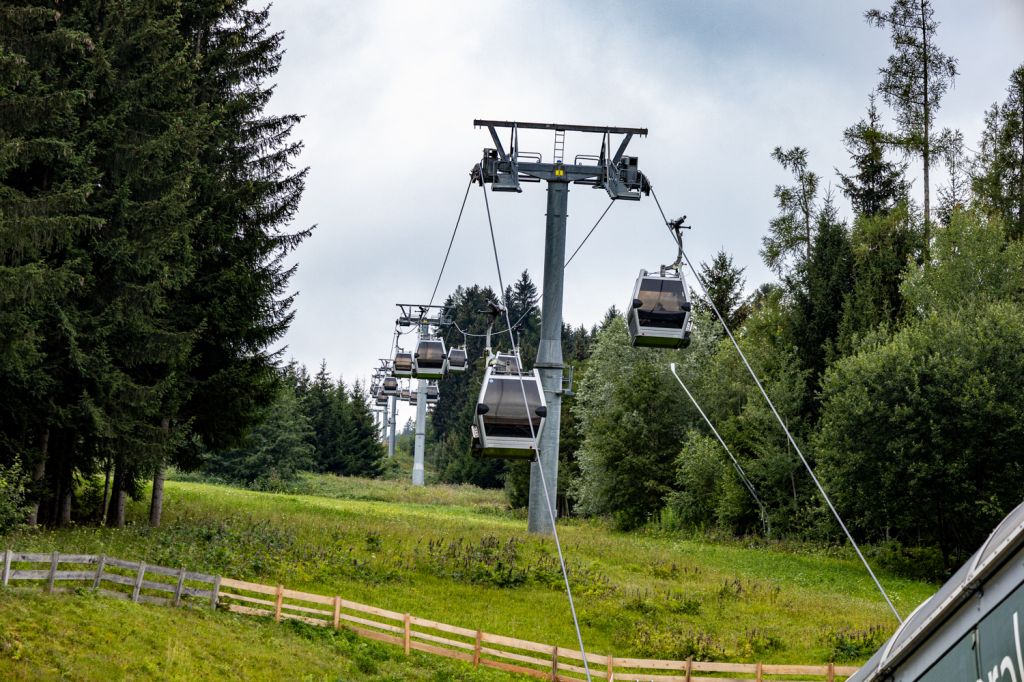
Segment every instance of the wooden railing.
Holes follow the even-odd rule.
[[[198,604],[254,616],[298,620],[315,626],[350,629],[363,637],[403,647],[406,654],[413,650],[460,660],[477,667],[483,666],[553,681],[574,682],[585,679],[584,657],[578,650],[529,641],[456,626],[346,600],[338,596],[326,596],[287,589],[282,585],[272,586],[122,560],[102,556],[14,552],[8,549],[3,556],[2,585],[15,581],[44,581],[44,590],[52,592],[70,589],[60,583],[85,581],[105,595],[140,602],[175,605]],[[654,682],[789,682],[785,675],[836,682],[854,674],[856,667],[828,665],[790,665],[644,659],[587,653],[586,658],[593,679]],[[39,564],[49,564],[48,569],[31,568]]]

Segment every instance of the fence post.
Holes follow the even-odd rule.
[[[55,575],[59,559],[59,552],[55,551],[52,554],[50,570],[48,578],[48,582],[46,588],[46,593],[52,593],[54,587]]]
[[[613,682],[614,678],[614,660],[612,654],[607,654],[607,661],[606,665],[607,669],[606,674],[606,678],[608,682]]]
[[[829,662],[828,666],[827,677],[827,682],[834,682],[835,678],[835,666],[833,662]]]
[[[552,650],[551,681],[553,682],[557,682],[558,676],[558,647],[554,646]]]
[[[763,665],[760,661],[756,665],[756,682],[763,682]]]
[[[97,557],[97,564],[96,573],[93,582],[93,589],[99,589],[105,565],[106,557],[102,554]]]
[[[173,601],[173,606],[180,606],[183,586],[185,578],[185,571],[184,567],[180,567],[178,574],[178,578],[174,594]]]
[[[693,660],[691,656],[686,663],[686,682],[692,682],[692,664]]]
[[[411,627],[410,621],[411,617],[409,613],[405,613],[404,616],[404,651],[405,655],[409,655],[411,647]]]
[[[479,668],[480,659],[481,655],[481,649],[482,633],[480,629],[477,629],[475,637],[474,651],[473,658],[473,662],[474,668]]]
[[[221,583],[221,576],[217,575],[215,578],[213,587],[211,591],[210,605],[211,609],[216,609],[218,605],[219,599],[219,591]]]
[[[283,600],[283,594],[284,586],[279,584],[277,587],[275,607],[275,621],[279,623],[281,619],[281,615]]]
[[[144,561],[139,561],[138,566],[136,580],[133,588],[132,601],[137,603],[139,600],[140,592],[145,572],[146,565]]]
[[[12,550],[6,549],[4,555],[4,559],[2,573],[2,585],[7,587],[9,579]]]
[[[341,596],[335,596],[334,601],[334,605],[333,626],[336,631],[340,628],[340,620],[341,600]]]

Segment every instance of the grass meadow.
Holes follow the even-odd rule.
[[[127,529],[83,527],[52,530],[20,530],[0,539],[0,548],[103,554],[331,595],[469,628],[573,648],[576,642],[553,541],[528,535],[524,515],[507,510],[502,493],[458,485],[417,488],[401,483],[306,475],[286,493],[265,493],[197,482],[168,481],[162,527],[149,529],[146,502],[131,503]],[[895,620],[851,550],[736,541],[722,542],[655,531],[622,534],[600,521],[568,519],[558,525],[587,650],[596,653],[643,657],[813,664],[833,661],[855,665],[865,661],[895,628]],[[302,636],[301,627],[258,623],[229,614],[175,614],[173,610],[103,602],[99,597],[22,596],[8,589],[0,598],[28,614],[20,621],[25,629],[52,613],[76,614],[84,630],[105,630],[103,618],[91,629],[84,614],[117,613],[117,621],[137,619],[139,632],[158,621],[171,628],[177,618],[190,633],[211,630],[194,641],[229,641],[228,632],[239,632],[237,646],[249,650],[243,640],[278,632],[280,646],[314,654],[325,647],[357,650],[362,644],[343,636]],[[932,585],[883,573],[879,575],[900,612],[906,615],[936,588]],[[356,658],[345,663],[364,678],[341,673],[341,679],[390,679],[388,665],[404,666],[401,650],[391,648],[371,672],[359,672]],[[438,662],[444,672],[423,668],[424,679],[451,679],[458,662]],[[11,656],[0,638],[0,678]],[[309,680],[332,674],[310,663]],[[510,679],[489,672],[465,679]],[[2,619],[0,637],[10,637],[10,621]],[[34,647],[22,646],[23,655],[35,656]],[[421,679],[412,672],[393,679]]]

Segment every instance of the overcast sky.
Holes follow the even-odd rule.
[[[306,145],[300,162],[311,169],[296,226],[319,225],[296,253],[296,317],[285,340],[286,354],[314,369],[324,358],[334,378],[366,380],[391,343],[397,302],[424,303],[431,295],[472,167],[490,143],[486,130],[472,128],[474,118],[647,127],[650,135],[630,145],[670,217],[687,214],[694,229],[686,234],[687,251],[695,261],[707,261],[722,247],[745,269],[748,291],[772,277],[757,254],[769,221],[776,214],[773,187],[790,179],[769,157],[775,145],[808,147],[811,168],[836,186],[835,167],[847,172],[850,163],[841,141],[842,130],[860,119],[891,47],[887,32],[865,24],[864,10],[887,7],[882,1],[712,0],[665,2],[438,2],[278,0],[272,9],[272,28],[285,32],[285,56],[271,109],[306,116],[296,132]],[[1020,0],[935,0],[939,48],[958,59],[960,75],[938,114],[938,125],[961,129],[969,146],[976,148],[985,109],[1004,96],[1010,72],[1024,60],[1024,2]],[[617,202],[566,273],[564,320],[574,324],[596,324],[610,305],[624,306],[639,269],[672,262],[675,250],[651,197],[638,202]],[[528,269],[539,287],[542,279],[545,186],[529,184],[521,194],[489,194],[505,281]],[[498,286],[480,189],[474,186],[437,297],[442,300],[459,283]],[[570,186],[567,253],[571,252],[609,202],[603,190]],[[568,133],[565,158],[598,152],[599,136]],[[550,132],[521,133],[521,148],[551,157],[553,140]]]

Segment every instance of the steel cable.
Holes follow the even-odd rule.
[[[718,310],[710,296],[704,282],[680,244],[680,252],[701,288],[703,294],[728,336],[762,395],[819,491],[884,599],[901,625],[903,620],[864,556],[849,530],[798,445],[739,345],[725,320]],[[669,222],[652,186],[651,191],[663,220],[667,226]]]

